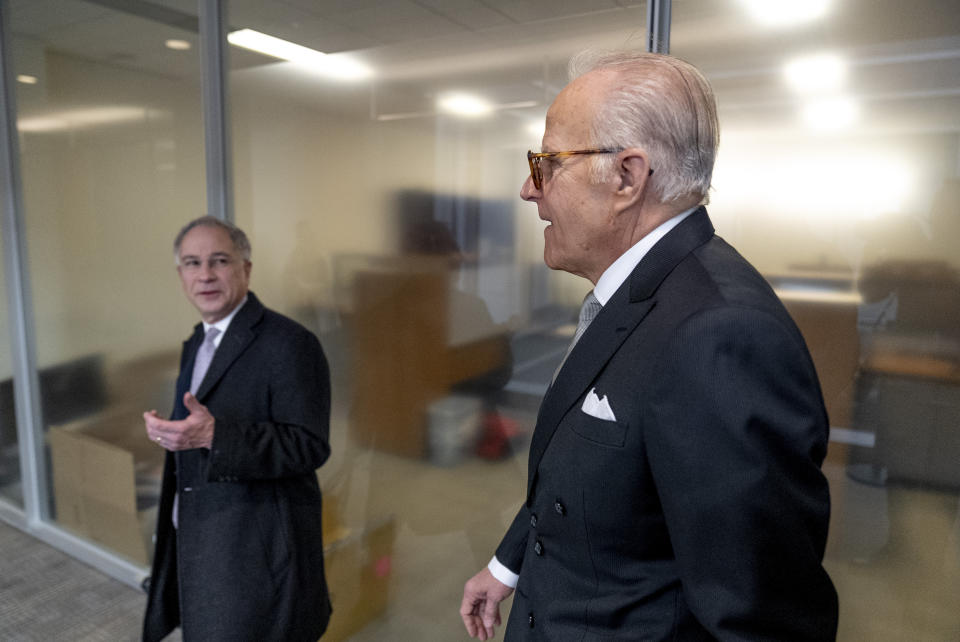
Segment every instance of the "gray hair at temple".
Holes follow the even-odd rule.
[[[695,196],[706,204],[719,140],[719,125],[714,95],[711,86],[701,72],[687,62],[667,55],[632,51],[615,52],[588,50],[574,57],[569,66],[571,80],[595,70],[609,70],[618,74],[620,80],[608,93],[592,124],[593,142],[597,147],[619,149],[642,146],[648,153],[653,173],[651,183],[652,194],[663,203]],[[614,155],[603,154],[592,156],[591,178],[598,183],[613,170]]]
[[[173,247],[175,263],[179,266],[179,252],[184,237],[193,229],[200,226],[215,227],[225,230],[228,234],[235,248],[246,262],[251,260],[251,246],[247,236],[241,229],[231,223],[212,216],[206,215],[193,220],[188,223],[180,230],[175,239]]]

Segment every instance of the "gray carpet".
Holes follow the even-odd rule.
[[[127,586],[0,521],[0,641],[97,641],[112,642],[139,639],[140,627],[145,601],[142,591]]]

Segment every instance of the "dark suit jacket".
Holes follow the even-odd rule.
[[[325,630],[331,609],[324,576],[321,528],[321,495],[315,471],[330,456],[328,443],[330,398],[328,366],[317,338],[302,326],[264,307],[252,293],[226,331],[196,396],[210,410],[216,422],[212,448],[168,453],[166,459],[149,596],[142,639],[159,640],[180,624],[186,641],[241,640],[315,641]],[[181,399],[189,388],[195,355],[204,335],[200,323],[183,348],[173,420],[188,416]],[[175,491],[179,491],[178,529],[172,528],[171,513]]]
[[[699,209],[657,243],[589,326],[543,400],[530,450],[527,498],[497,551],[497,558],[520,576],[505,637],[509,640],[833,640],[837,622],[837,595],[822,565],[829,515],[828,485],[820,470],[828,437],[828,423],[816,375],[801,335],[765,280],[715,233],[704,208]],[[581,411],[585,396],[591,391],[608,401],[617,421],[600,420]]]

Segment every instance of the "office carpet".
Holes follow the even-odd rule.
[[[0,640],[15,642],[94,641],[114,642],[139,639],[145,597],[142,591],[127,586],[103,574],[7,524],[0,522]]]

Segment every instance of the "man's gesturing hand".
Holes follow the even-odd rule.
[[[211,448],[215,424],[215,420],[206,406],[202,405],[189,391],[184,396],[184,403],[190,414],[185,419],[177,421],[171,421],[163,419],[153,410],[143,413],[148,437],[164,448],[171,451],[185,450],[197,448]]]
[[[514,590],[495,578],[487,568],[485,568],[466,582],[460,612],[462,618],[468,634],[481,640],[488,640],[494,636],[494,627],[501,624],[499,609],[499,603],[511,595]]]

